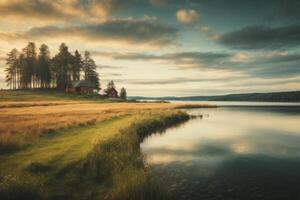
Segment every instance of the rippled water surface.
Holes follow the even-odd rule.
[[[294,106],[252,106],[246,107],[240,106],[222,107],[214,109],[194,109],[187,112],[204,114],[202,119],[194,119],[179,127],[167,130],[166,133],[153,135],[146,139],[141,145],[142,150],[153,169],[153,173],[159,176],[166,187],[173,195],[174,199],[255,199],[300,199],[300,107]]]

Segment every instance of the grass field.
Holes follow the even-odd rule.
[[[83,95],[69,94],[52,89],[47,90],[43,89],[35,89],[33,90],[20,90],[14,91],[4,90],[0,91],[0,101],[42,101],[57,101],[61,100],[78,101],[78,100],[83,101],[90,101],[97,102],[97,101],[101,102],[105,101],[103,99],[99,100],[99,97],[98,97],[94,95]]]
[[[111,103],[100,100],[90,100],[80,97],[76,100],[64,94],[33,92],[31,97],[29,92],[6,92],[0,91],[0,97],[0,151],[0,199],[110,199],[167,199],[168,195],[158,184],[157,179],[153,178],[145,166],[143,156],[140,151],[139,144],[142,139],[152,133],[182,122],[188,120],[189,116],[185,113],[176,109],[178,107],[183,107],[183,105],[160,103]]]
[[[15,92],[1,91],[0,96],[0,122],[0,152],[7,152],[24,147],[28,144],[34,142],[39,137],[45,133],[51,134],[54,130],[63,129],[76,126],[80,126],[98,123],[108,120],[114,117],[137,113],[144,110],[161,109],[170,109],[175,106],[170,104],[146,103],[110,103],[101,99],[95,100],[84,99],[84,97],[75,97],[80,100],[74,100],[75,95],[71,95],[52,92],[49,93],[41,91],[19,91]]]

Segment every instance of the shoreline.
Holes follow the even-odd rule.
[[[164,111],[158,110],[152,111],[148,111],[132,116],[122,116],[115,120],[129,119],[130,123],[126,125],[122,125],[117,132],[98,144],[95,144],[88,154],[77,161],[62,165],[56,164],[55,165],[49,164],[50,160],[43,162],[40,154],[35,162],[32,156],[32,162],[22,163],[25,168],[17,170],[19,174],[2,176],[0,179],[1,182],[0,193],[1,200],[11,196],[29,197],[32,199],[54,199],[61,198],[62,194],[64,199],[81,199],[82,195],[89,199],[106,196],[106,199],[124,199],[125,194],[129,195],[127,199],[166,199],[168,195],[159,187],[158,180],[152,176],[145,165],[139,145],[143,138],[156,132],[162,131],[170,127],[187,121],[190,117],[187,113],[174,109]],[[54,134],[53,139],[70,134],[77,134],[76,129],[81,129],[81,132],[97,127],[101,127],[102,123],[98,124],[76,128],[72,128],[74,133],[62,134],[57,136]],[[19,161],[13,159],[14,153],[10,155],[4,155],[0,156],[1,160],[5,162],[5,157],[12,158],[11,164]],[[16,154],[24,157],[31,147],[29,149],[19,150]],[[91,189],[99,195],[89,196]],[[42,195],[40,191],[48,191],[46,197]],[[6,168],[12,167],[8,161]],[[56,177],[56,173],[61,174],[61,178]],[[115,119],[107,120],[108,124]],[[67,151],[65,157],[69,153],[73,153]],[[36,154],[40,152],[36,152],[30,151]],[[87,184],[91,187],[87,189]],[[46,158],[50,157],[45,154]],[[65,132],[69,132],[68,128]],[[123,181],[127,181],[125,185]]]
[[[149,102],[145,103],[123,103],[100,101],[88,101],[55,94],[47,94],[45,99],[44,94],[28,92],[19,96],[14,92],[0,98],[0,118],[4,123],[0,124],[0,199],[70,199],[111,199],[116,200],[121,199],[168,199],[169,195],[161,186],[158,179],[151,174],[140,148],[140,142],[149,135],[163,131],[170,127],[175,126],[198,116],[189,115],[182,109],[199,108],[215,108],[216,106],[206,104],[154,103]]]

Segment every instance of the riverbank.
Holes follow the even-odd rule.
[[[58,131],[54,136],[48,136],[37,143],[19,152],[1,156],[0,170],[1,172],[0,199],[100,199],[166,199],[167,195],[163,189],[159,185],[156,179],[152,177],[147,168],[144,164],[144,160],[140,150],[139,144],[144,137],[154,132],[161,131],[169,127],[185,121],[189,119],[189,115],[181,111],[175,110],[169,110],[165,111],[158,110],[154,111],[147,111],[135,114],[113,118],[100,124],[66,130]]]
[[[96,199],[167,199],[168,195],[158,182],[160,181],[153,176],[144,162],[144,157],[141,152],[139,145],[143,138],[152,133],[162,131],[167,128],[181,123],[192,117],[177,108],[191,108],[186,104],[162,103],[122,103],[84,100],[58,94],[47,94],[35,92],[31,93],[26,90],[25,94],[17,92],[7,93],[0,93],[0,144],[0,199]],[[209,106],[198,104],[191,107],[204,107]]]
[[[76,127],[80,127],[88,125],[97,124],[116,117],[124,116],[130,114],[138,114],[139,112],[163,109],[166,110],[189,107],[185,104],[161,103],[129,103],[125,102],[121,103],[104,101],[100,99],[96,100],[92,99],[83,99],[83,97],[53,92],[48,93],[44,91],[0,91],[0,121],[3,123],[0,123],[0,154],[13,152],[21,150],[39,141],[39,139],[45,135],[50,135],[58,130],[62,130]],[[209,105],[191,105],[194,107],[205,107]]]

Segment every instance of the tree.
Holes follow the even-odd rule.
[[[90,54],[87,50],[84,55],[83,63],[82,68],[83,66],[84,78],[85,80],[89,80],[98,88],[100,87],[99,76],[99,75],[96,70],[97,66],[94,60],[90,57]]]
[[[72,56],[70,52],[68,51],[68,47],[64,44],[66,43],[62,43],[59,48],[59,52],[53,59],[53,70],[55,77],[56,82],[56,86],[58,89],[65,90],[66,87],[68,82],[71,80],[71,72],[72,60]]]
[[[18,53],[17,49],[13,49],[7,54],[6,65],[9,66],[5,69],[6,75],[6,80],[7,84],[10,88],[11,89],[17,89],[18,75],[18,66],[19,68],[18,61]]]
[[[80,80],[80,72],[82,68],[82,60],[81,55],[78,51],[77,49],[75,52],[75,55],[73,57],[72,75],[72,80]]]
[[[20,88],[24,89],[31,88],[46,88],[55,87],[64,90],[70,81],[80,80],[82,78],[85,80],[90,80],[96,87],[100,88],[99,75],[96,70],[97,66],[95,62],[91,57],[89,52],[86,51],[83,59],[78,51],[75,51],[74,56],[70,53],[68,48],[65,43],[62,43],[59,48],[59,53],[52,58],[51,58],[49,49],[46,44],[42,44],[39,49],[38,56],[35,43],[29,42],[19,55],[17,49],[11,50],[7,55],[6,63],[7,67],[5,70],[7,85],[12,89],[16,89]],[[113,81],[112,84],[114,88]]]
[[[107,86],[108,87],[104,90],[107,95],[108,93],[111,89],[115,89],[115,85],[113,80],[112,80],[108,82]]]
[[[115,85],[113,80],[112,80],[108,82],[107,89],[111,89],[114,88],[115,90]]]
[[[35,43],[31,42],[29,42],[27,46],[23,49],[24,59],[24,60],[22,63],[23,66],[21,67],[23,68],[22,73],[22,84],[24,88],[31,88],[36,87],[36,77],[35,70],[37,61],[36,54],[36,48]]]
[[[25,57],[23,53],[22,52],[19,56],[18,60],[19,68],[19,88],[23,89],[25,88],[24,81],[25,83],[24,79],[25,69],[24,70],[25,62]]]
[[[123,86],[120,91],[120,98],[126,100],[127,98],[127,93],[125,88]]]
[[[5,69],[6,76],[5,79],[6,77],[5,81],[7,85],[7,87],[8,85],[11,90],[12,88],[12,77],[13,77],[12,73],[13,75],[12,68],[9,67]]]
[[[51,70],[50,72],[51,63],[50,52],[48,46],[44,44],[43,43],[39,49],[40,50],[38,58],[37,73],[38,76],[40,81],[40,84],[39,84],[41,88],[48,88],[50,87],[51,79]]]

